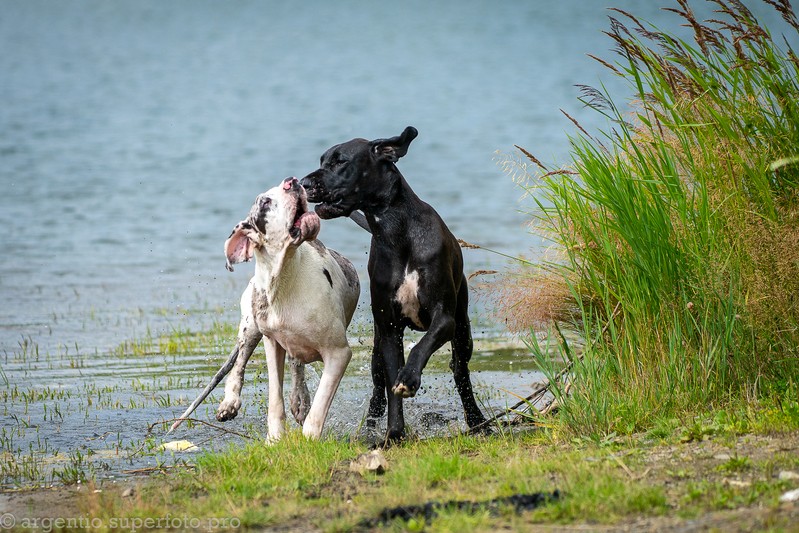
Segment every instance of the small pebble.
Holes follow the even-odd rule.
[[[799,473],[791,471],[781,471],[779,474],[778,479],[781,480],[794,480],[799,479]]]
[[[135,494],[135,490],[133,487],[129,487],[122,492],[121,497],[126,498],[131,497]]]
[[[779,499],[779,501],[784,503],[789,502],[794,502],[799,501],[799,489],[794,489],[783,494]]]
[[[360,455],[350,463],[350,471],[358,472],[362,475],[366,472],[372,472],[378,474],[382,474],[388,469],[388,464],[381,450],[379,449],[375,449],[368,453]]]

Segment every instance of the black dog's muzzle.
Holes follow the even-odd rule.
[[[306,176],[300,180],[301,185],[305,188],[307,195],[307,199],[309,202],[316,203],[324,200],[324,188],[322,181],[318,175],[318,170]]]

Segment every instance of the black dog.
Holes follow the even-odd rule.
[[[358,222],[358,210],[363,211],[372,238],[368,266],[375,333],[372,367],[374,390],[369,409],[369,417],[382,417],[388,397],[388,440],[398,440],[404,437],[402,398],[414,396],[421,385],[421,374],[431,355],[449,340],[452,346],[451,368],[464,409],[467,423],[471,428],[486,422],[475,401],[468,366],[473,348],[468,311],[468,292],[460,246],[437,212],[414,193],[394,164],[407,153],[409,145],[418,134],[415,128],[408,126],[400,136],[371,141],[356,139],[331,147],[321,158],[320,169],[302,179],[309,201],[318,203],[314,211],[323,219],[353,215]],[[427,332],[411,350],[405,365],[402,336],[406,327]]]

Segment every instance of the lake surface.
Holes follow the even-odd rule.
[[[588,129],[604,127],[598,116],[579,105],[577,84],[604,85],[621,97],[627,89],[585,54],[611,58],[606,3],[625,9],[666,29],[681,21],[649,1],[412,1],[389,4],[344,0],[337,2],[92,1],[5,0],[0,21],[0,253],[0,353],[5,389],[79,388],[89,382],[106,382],[111,389],[143,372],[141,365],[180,370],[188,383],[163,385],[175,394],[193,396],[208,371],[228,347],[196,364],[191,359],[117,360],[106,355],[130,340],[237,320],[237,301],[253,268],[243,264],[232,274],[224,270],[223,244],[233,226],[246,215],[255,196],[290,175],[301,177],[318,167],[318,158],[328,146],[356,137],[392,137],[411,124],[421,132],[398,166],[417,193],[437,209],[458,237],[505,254],[535,256],[542,242],[527,232],[523,191],[496,163],[518,143],[547,162],[568,163],[568,136],[575,128],[558,110],[565,109]],[[369,237],[350,220],[324,221],[320,239],[353,260],[365,286]],[[109,411],[83,429],[76,422],[67,435],[113,431],[167,416],[149,396],[147,410]],[[476,338],[494,342],[508,336],[479,302],[472,306]],[[507,268],[506,258],[481,250],[465,250],[466,271]],[[531,383],[536,377],[511,373],[484,375],[487,391]],[[365,290],[355,321],[360,328],[369,328],[368,297]],[[5,403],[4,425],[20,414],[18,405]],[[779,18],[758,2],[752,9],[775,23]],[[51,362],[37,365],[34,354]]]

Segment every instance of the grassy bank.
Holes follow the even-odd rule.
[[[796,398],[799,393],[799,245],[799,105],[799,61],[788,43],[797,43],[799,24],[788,1],[767,2],[787,21],[785,37],[773,37],[740,2],[714,0],[718,21],[697,21],[687,0],[674,4],[675,19],[693,31],[693,39],[681,39],[647,24],[633,14],[614,9],[609,34],[617,53],[616,61],[597,58],[613,74],[628,82],[634,98],[621,106],[600,90],[583,86],[583,103],[608,118],[609,131],[592,136],[577,123],[578,133],[571,139],[572,163],[568,168],[550,169],[525,150],[528,160],[538,165],[528,187],[538,206],[533,215],[535,227],[555,244],[556,255],[543,265],[527,266],[506,284],[501,303],[518,328],[555,325],[579,331],[586,344],[566,384],[560,382],[559,393],[572,393],[560,412],[560,420],[572,433],[600,438],[611,433],[628,434],[650,428],[661,419],[690,416],[700,405],[719,409],[736,403],[755,404],[765,398]],[[564,358],[576,357],[574,348],[563,344]],[[511,172],[527,171],[509,161]]]
[[[799,432],[785,433],[768,437],[738,436],[733,417],[702,420],[690,427],[665,428],[633,437],[611,438],[599,443],[583,440],[566,443],[545,431],[480,438],[457,436],[408,443],[385,451],[388,468],[383,475],[350,471],[349,463],[367,448],[345,441],[310,442],[295,433],[272,448],[256,443],[220,454],[205,455],[193,461],[194,468],[150,481],[125,497],[106,486],[102,492],[88,491],[79,507],[99,523],[110,524],[114,520],[155,520],[169,516],[201,520],[203,527],[235,519],[238,527],[309,531],[346,531],[385,528],[397,530],[480,531],[497,528],[525,531],[537,524],[649,524],[653,529],[718,512],[726,513],[708,523],[723,530],[748,530],[766,515],[765,523],[777,530],[790,530],[792,508],[779,505],[779,496],[796,485],[783,473],[799,471]],[[435,516],[379,521],[386,508],[418,506],[431,502],[483,502],[516,494],[542,493],[550,496],[556,491],[556,498],[537,508],[517,514],[510,505],[474,507],[471,511],[437,506]]]

